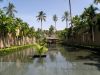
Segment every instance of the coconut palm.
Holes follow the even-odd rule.
[[[14,17],[14,13],[18,13],[17,12],[15,9],[15,8],[14,4],[9,2],[9,5],[7,7],[3,7],[3,8],[6,12],[7,15],[13,17]]]
[[[37,20],[41,22],[41,31],[42,29],[42,25],[43,21],[46,21],[46,14],[42,11],[41,10],[38,14],[38,16],[36,16]]]
[[[88,25],[89,29],[88,27],[90,34],[91,32],[91,38],[94,43],[94,31],[95,27],[94,29],[95,25],[95,20],[96,14],[96,10],[98,10],[98,8],[97,8],[92,5],[90,7],[86,8],[85,9],[84,13],[82,15],[83,19],[87,20]]]
[[[71,4],[71,0],[69,0],[69,4],[70,16],[71,26],[72,28],[72,15]]]
[[[67,11],[65,11],[63,17],[62,16],[62,21],[66,21],[66,29],[68,25],[68,21],[67,23],[69,14]]]
[[[55,32],[56,30],[56,23],[58,20],[58,18],[56,14],[53,16],[53,20],[55,23]]]

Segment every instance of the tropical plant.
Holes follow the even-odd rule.
[[[11,16],[6,15],[1,9],[0,11],[0,48],[11,47],[12,46],[19,45],[32,44],[32,41],[35,35],[35,31],[33,27],[29,27],[29,25],[21,19],[20,18],[16,18]]]
[[[65,29],[61,31],[59,37],[62,38],[60,39],[65,41],[68,37],[67,34],[68,36],[68,28],[65,28]]]
[[[54,32],[54,26],[52,24],[49,29],[49,35],[51,36]]]
[[[55,32],[56,30],[56,23],[58,20],[58,18],[56,14],[53,16],[53,20],[55,23]]]
[[[71,4],[71,0],[69,0],[69,6],[70,14],[70,18],[71,24],[70,22],[71,25],[71,29],[72,27],[72,13]]]
[[[14,13],[18,13],[17,12],[15,9],[15,8],[14,4],[9,2],[9,5],[7,7],[3,7],[3,8],[6,12],[7,15],[13,17],[14,17]]]
[[[69,13],[66,11],[65,10],[63,17],[62,16],[62,21],[66,21],[66,29],[68,27],[68,23],[67,20],[68,22]]]
[[[86,20],[88,24],[89,30],[89,31],[91,34],[91,38],[94,43],[94,32],[96,21],[95,20],[96,14],[96,10],[98,10],[98,8],[97,8],[92,5],[89,6],[91,7],[85,8],[85,10],[82,15],[82,18]]]
[[[36,16],[37,20],[41,22],[41,31],[42,29],[42,22],[45,21],[46,21],[46,14],[42,11],[41,10],[38,14],[38,16]]]
[[[36,43],[35,45],[34,43],[34,47],[37,55],[41,55],[40,56],[46,53],[48,50],[44,45],[41,45]]]

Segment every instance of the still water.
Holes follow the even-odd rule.
[[[99,68],[100,66],[98,61],[93,59],[88,56],[90,55],[91,57],[91,52],[90,52],[86,50],[82,50],[74,48],[66,47],[67,48],[63,47],[57,46],[55,47],[49,47],[49,52],[48,50],[47,57],[45,58],[41,58],[43,59],[37,58],[33,59],[32,57],[34,54],[34,49],[32,48],[27,49],[16,52],[13,53],[2,57],[0,57],[0,75],[100,75],[100,68]]]

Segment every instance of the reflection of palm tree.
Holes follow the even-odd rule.
[[[14,12],[17,13],[17,10],[16,12],[14,4],[9,2],[9,3],[8,7],[4,7],[5,10],[7,15],[13,17],[14,17]]]
[[[42,29],[42,22],[46,20],[46,14],[42,11],[41,10],[38,14],[38,16],[36,16],[38,21],[41,21],[41,31]]]

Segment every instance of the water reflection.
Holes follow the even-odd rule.
[[[27,49],[29,50],[24,50],[13,53],[5,56],[0,57],[1,61],[0,59],[0,62],[4,61],[2,62],[17,62],[19,60],[21,62],[29,62],[29,58],[28,57],[33,55],[34,51],[33,49]]]
[[[71,52],[68,50],[66,50],[70,48],[66,48],[58,46],[59,47],[55,46],[57,47],[49,47],[49,52],[48,50],[47,57],[45,58],[38,58],[32,59],[32,57],[34,54],[34,49],[31,48],[24,50],[13,53],[2,57],[0,57],[0,75],[85,75],[83,74],[88,75],[99,75],[100,73],[97,67],[92,65],[84,64],[85,63],[94,63],[97,61],[93,61],[87,60],[77,59],[78,56],[84,56],[84,57],[90,54],[89,52],[83,50],[75,52],[76,51],[71,51]]]

